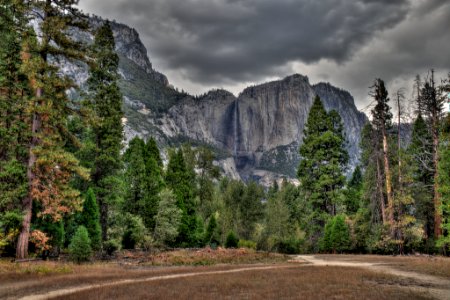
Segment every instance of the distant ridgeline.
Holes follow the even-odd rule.
[[[179,145],[187,141],[194,145],[204,145],[210,147],[216,154],[218,164],[226,175],[233,178],[247,180],[253,179],[265,185],[283,177],[294,178],[299,161],[298,148],[302,141],[304,125],[315,95],[319,95],[327,111],[334,109],[341,115],[347,140],[347,149],[350,157],[349,170],[353,170],[360,158],[359,149],[361,131],[368,118],[356,109],[353,98],[348,92],[326,83],[311,85],[307,77],[296,74],[280,80],[246,88],[238,97],[225,90],[213,90],[204,95],[195,97],[179,91],[168,83],[166,76],[154,70],[136,30],[123,24],[111,23],[120,60],[120,87],[124,95],[125,135],[127,142],[134,136],[146,138],[153,136],[161,146]],[[79,85],[83,87],[87,78],[87,67],[67,64],[63,67],[63,72],[76,80]],[[91,17],[91,26],[97,27],[104,21],[97,17]],[[88,40],[92,38],[85,33],[77,35],[81,39]]]

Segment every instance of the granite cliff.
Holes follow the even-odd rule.
[[[171,86],[164,75],[154,70],[143,45],[136,30],[122,24],[112,23],[117,52],[120,58],[120,86],[124,95],[125,133],[127,141],[136,135],[146,138],[153,135],[162,147],[176,145],[188,141],[195,145],[208,145],[217,153],[219,164],[227,175],[236,178],[257,180],[264,184],[270,184],[272,180],[285,176],[293,178],[299,161],[298,148],[302,141],[304,125],[314,97],[319,94],[327,110],[336,109],[342,117],[344,123],[351,168],[358,163],[360,134],[367,117],[356,109],[353,98],[348,92],[332,86],[328,83],[310,84],[307,77],[297,74],[275,81],[247,88],[237,96],[224,90],[213,90],[204,95],[195,97],[179,91]],[[87,66],[68,64],[63,65],[63,71],[83,86],[87,76]],[[95,28],[103,21],[97,17],[92,17],[90,27]],[[79,35],[79,39],[92,40],[92,35]]]

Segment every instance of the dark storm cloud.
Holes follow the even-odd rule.
[[[311,81],[328,81],[351,92],[361,108],[368,104],[368,88],[376,77],[384,78],[391,92],[400,87],[409,87],[415,74],[425,74],[429,68],[435,68],[441,76],[450,70],[450,58],[448,54],[450,47],[450,0],[444,0],[126,0],[81,0],[80,5],[85,10],[129,25],[136,28],[148,50],[150,58],[161,72],[166,73],[174,85],[196,94],[213,87],[225,87],[236,93],[246,85],[285,76],[295,72],[310,76]]]
[[[164,62],[166,68],[183,70],[191,76],[191,80],[206,84],[235,81],[257,80],[293,61],[299,60],[308,63],[316,62],[322,59],[329,59],[339,62],[347,61],[359,47],[372,38],[376,32],[393,27],[405,18],[409,5],[407,0],[387,1],[363,0],[356,1],[342,0],[276,0],[160,0],[148,1],[144,0],[118,1],[97,1],[91,3],[99,8],[104,4],[107,15],[114,14],[118,20],[139,28],[139,32],[150,49],[151,54]]]

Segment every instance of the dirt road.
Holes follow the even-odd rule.
[[[385,264],[377,263],[358,262],[335,260],[324,260],[311,255],[300,255],[295,257],[295,260],[307,262],[315,266],[330,266],[355,267],[364,268],[376,272],[380,272],[400,277],[412,279],[416,282],[433,286],[431,287],[427,287],[419,285],[413,285],[407,286],[407,288],[418,291],[423,291],[428,293],[436,299],[445,300],[450,300],[450,280],[434,276],[413,272],[402,271],[391,267]]]

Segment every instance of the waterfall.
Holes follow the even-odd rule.
[[[235,158],[237,155],[238,137],[238,99],[235,100],[234,109],[234,133],[233,131],[234,139],[234,154]]]

